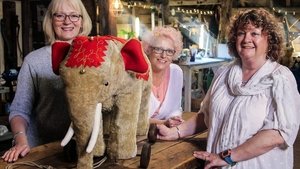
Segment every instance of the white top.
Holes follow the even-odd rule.
[[[272,129],[279,130],[286,143],[285,146],[275,148],[264,154],[246,161],[239,162],[232,168],[237,169],[293,169],[293,144],[296,138],[299,126],[300,102],[300,98],[294,76],[288,68],[277,63],[268,60],[252,77],[244,87],[241,85],[242,81],[242,70],[239,62],[237,61],[219,69],[209,90],[204,100],[201,110],[205,115],[205,122],[209,129],[207,148],[208,152],[218,153],[227,149],[239,146],[258,132],[265,129]],[[230,168],[228,165],[222,168]]]
[[[174,64],[170,64],[170,77],[166,94],[165,98],[163,102],[159,111],[159,114],[154,118],[164,120],[174,116],[181,116],[182,114],[182,109],[181,105],[183,82],[183,74],[182,70],[178,65]],[[157,99],[153,93],[154,92],[151,92],[149,110],[149,118],[152,118],[151,117],[160,105],[161,102]]]

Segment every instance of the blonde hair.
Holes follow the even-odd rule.
[[[182,37],[181,32],[170,26],[163,26],[165,27],[160,26],[159,27],[155,27],[150,33],[150,31],[145,34],[146,35],[142,37],[142,42],[143,48],[146,54],[149,55],[151,50],[151,46],[155,45],[155,44],[157,41],[157,39],[161,38],[161,37],[170,39],[173,43],[175,50],[176,51],[172,59],[175,60],[178,58],[182,50],[183,46]]]
[[[48,43],[52,44],[56,39],[55,33],[52,24],[52,17],[55,12],[57,12],[57,11],[63,3],[66,3],[77,11],[82,15],[82,27],[80,32],[79,35],[83,35],[86,36],[90,34],[92,27],[92,22],[86,9],[84,5],[81,0],[52,0],[49,5],[43,21],[43,27],[44,33]]]

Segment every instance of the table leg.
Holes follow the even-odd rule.
[[[191,92],[192,70],[187,67],[183,67],[182,70],[183,68],[184,82],[184,111],[186,112],[190,112],[191,110]]]

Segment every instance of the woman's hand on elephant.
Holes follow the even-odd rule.
[[[30,146],[28,144],[27,137],[24,135],[20,136],[18,136],[15,142],[15,145],[5,152],[3,156],[1,157],[4,161],[9,162],[13,162],[17,161],[19,157],[23,157],[27,155],[28,154],[30,150]]]
[[[171,128],[170,128],[163,124],[158,124],[157,127],[158,130],[157,139],[166,140],[175,140],[179,138],[178,136],[177,129],[175,127]]]
[[[168,119],[164,122],[165,125],[169,127],[174,127],[179,125],[183,123],[185,121],[181,118],[183,117],[177,116],[173,116],[175,117],[172,117]]]

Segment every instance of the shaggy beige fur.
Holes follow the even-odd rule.
[[[106,150],[110,158],[115,159],[126,159],[135,157],[137,152],[136,139],[136,135],[146,135],[148,130],[148,107],[151,89],[151,70],[148,80],[140,79],[136,78],[136,73],[131,71],[125,71],[123,58],[120,55],[120,50],[125,45],[116,40],[109,40],[105,53],[104,62],[98,67],[66,67],[65,64],[68,59],[68,56],[61,64],[60,73],[65,83],[67,100],[68,98],[70,116],[73,124],[77,146],[78,161],[77,168],[87,169],[92,168],[93,156],[102,156]],[[98,103],[102,103],[102,124],[96,145],[93,150],[89,155],[85,150],[90,137],[94,121],[95,108]],[[144,57],[148,64],[150,69],[150,64],[145,54]],[[103,133],[109,137],[104,141]],[[69,54],[74,51],[71,46]]]

